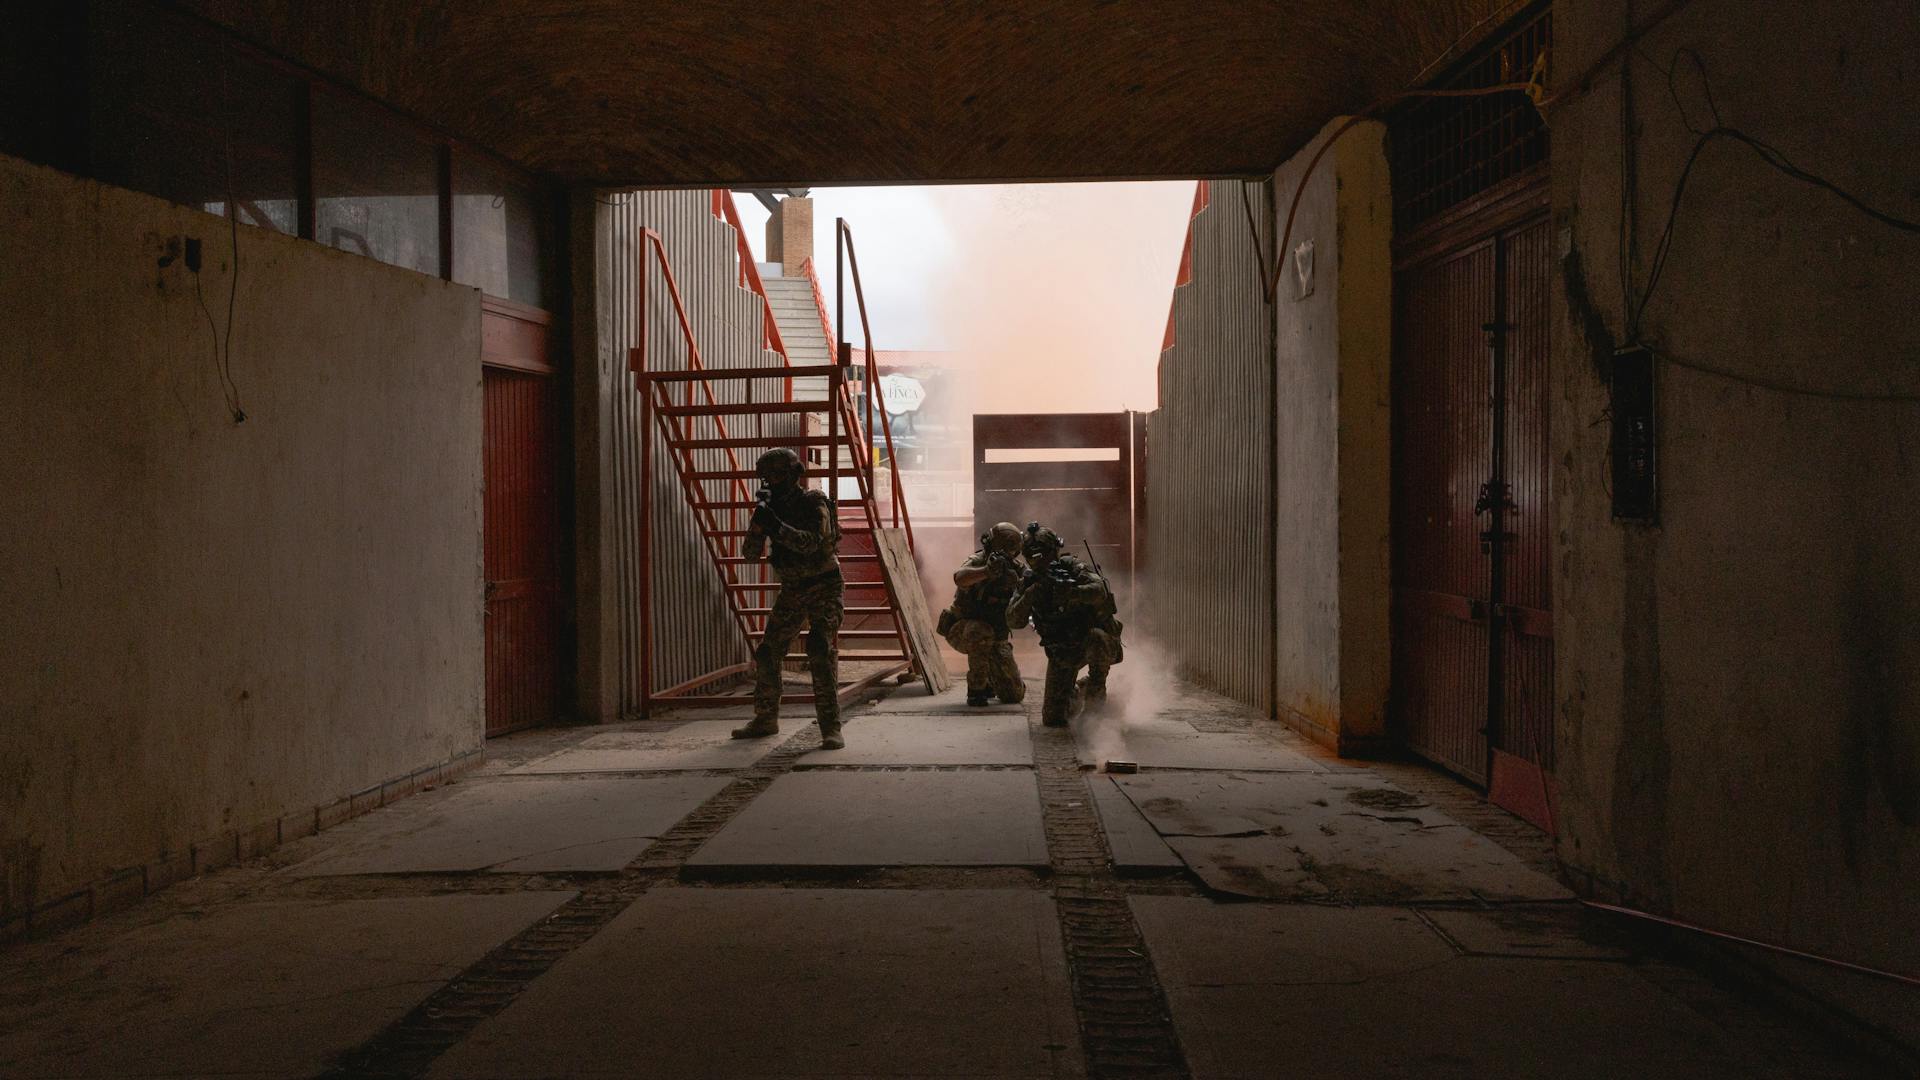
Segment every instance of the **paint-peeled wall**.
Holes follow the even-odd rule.
[[[1272,488],[1272,372],[1269,318],[1260,287],[1271,236],[1249,230],[1246,209],[1250,203],[1255,223],[1269,220],[1267,184],[1203,180],[1169,314],[1171,342],[1159,357],[1159,407],[1148,426],[1145,585],[1151,622],[1145,629],[1168,650],[1186,675],[1258,708],[1271,708]]]
[[[1275,491],[1275,694],[1279,715],[1312,737],[1351,753],[1377,752],[1384,744],[1389,664],[1388,641],[1389,370],[1392,218],[1382,124],[1367,122],[1345,133],[1308,176],[1305,169],[1325,139],[1345,122],[1337,117],[1306,147],[1275,172],[1276,237],[1282,234],[1296,190],[1299,204],[1280,261],[1275,299]]]
[[[1782,174],[1734,138],[1718,138],[1701,152],[1676,215],[1659,285],[1648,293],[1677,182],[1702,129],[1718,121],[1770,144],[1794,163],[1907,220],[1920,219],[1914,176],[1920,21],[1904,0],[1817,5],[1768,0],[1747,5],[1695,4],[1670,18],[1629,53],[1632,145],[1622,148],[1622,74],[1616,64],[1552,111],[1554,213],[1561,288],[1553,352],[1556,688],[1560,855],[1603,893],[1724,931],[1883,968],[1920,973],[1920,575],[1920,328],[1911,311],[1920,287],[1920,237],[1873,220],[1831,193]],[[1667,357],[1657,368],[1659,521],[1646,526],[1610,519],[1608,374],[1636,307],[1645,304],[1640,336]],[[1556,7],[1554,68],[1578,72],[1622,38],[1628,5],[1613,1]],[[1915,1040],[1912,991],[1795,963],[1792,978]],[[1631,247],[1622,243],[1623,166],[1636,180],[1626,199]]]
[[[481,439],[478,293],[254,227],[239,229],[239,283],[225,219],[0,157],[0,219],[8,223],[0,287],[6,378],[0,392],[0,490],[6,493],[0,560],[0,845],[7,919],[107,879],[132,891],[313,828],[317,808],[476,751],[482,742]],[[183,240],[203,243],[197,295]],[[225,394],[234,394],[247,419],[235,424]]]

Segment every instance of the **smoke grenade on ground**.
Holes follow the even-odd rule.
[[[1110,670],[1106,707],[1086,712],[1082,719],[1081,741],[1093,762],[1102,769],[1109,760],[1137,760],[1127,748],[1128,731],[1162,714],[1173,703],[1176,674],[1172,658],[1153,638],[1129,628],[1125,635],[1125,660]]]

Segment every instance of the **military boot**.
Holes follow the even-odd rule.
[[[990,694],[984,693],[969,693],[966,698],[966,704],[971,707],[983,707],[990,704]]]
[[[821,750],[837,750],[845,747],[845,741],[842,732],[842,726],[840,720],[820,720],[819,725],[821,736]]]
[[[1103,707],[1107,700],[1107,687],[1104,675],[1097,680],[1090,676],[1083,680],[1079,688],[1087,709],[1097,709]]]
[[[746,739],[767,737],[777,734],[779,730],[777,717],[770,717],[764,718],[756,717],[746,725],[732,730],[731,737],[735,739]]]

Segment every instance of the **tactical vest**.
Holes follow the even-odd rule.
[[[972,585],[957,588],[952,606],[957,618],[983,621],[989,624],[1000,638],[1010,635],[1007,613],[1009,604],[1018,587],[1019,577],[1017,573],[991,576]]]
[[[1113,615],[1111,595],[1104,592],[1098,600],[1067,599],[1063,602],[1056,598],[1060,593],[1044,594],[1032,611],[1032,620],[1043,645],[1077,643],[1085,639],[1088,632]],[[1061,555],[1050,572],[1057,573],[1062,566],[1068,572],[1060,576],[1064,579],[1070,577],[1074,585],[1083,585],[1100,581],[1084,564],[1069,556]]]
[[[795,488],[784,494],[775,495],[770,507],[789,525],[806,533],[825,527],[828,533],[825,543],[815,551],[799,551],[782,542],[777,532],[769,535],[768,561],[783,582],[811,578],[838,569],[837,548],[841,536],[836,517],[825,493],[813,489]]]

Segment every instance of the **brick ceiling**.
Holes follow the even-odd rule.
[[[1402,87],[1493,11],[1513,5],[1498,0],[528,0],[181,0],[269,49],[370,93],[446,131],[568,181],[618,186],[1164,177],[1250,173],[1269,169],[1300,146],[1328,118]]]

